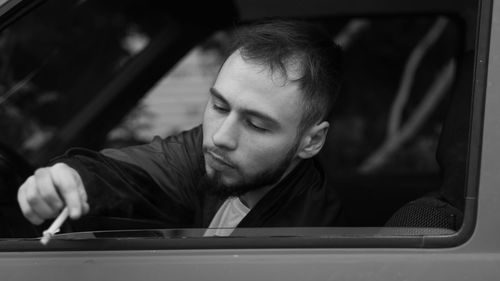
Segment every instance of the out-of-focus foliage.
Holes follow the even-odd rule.
[[[423,18],[386,18],[369,19],[370,24],[344,52],[345,82],[332,119],[333,126],[329,136],[330,140],[324,154],[329,161],[330,173],[342,175],[354,173],[364,160],[382,144],[385,136],[391,105],[396,95],[406,62],[413,48],[426,33],[435,21],[435,17]],[[445,103],[441,102],[415,136],[396,152],[378,173],[436,173],[438,169],[435,157],[436,149],[445,110]],[[414,79],[409,101],[403,112],[403,122],[407,120],[423,97],[439,71],[452,57],[456,56],[460,43],[458,31],[455,25],[449,24],[437,43],[426,53]]]
[[[56,131],[64,126],[106,86],[127,61],[147,46],[148,40],[157,33],[167,21],[169,15],[163,10],[163,4],[158,1],[76,1],[54,0],[43,3],[40,7],[11,26],[0,34],[0,128],[3,133],[3,142],[29,158],[47,143]]]

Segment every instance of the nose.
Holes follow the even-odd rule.
[[[212,138],[214,145],[220,148],[223,148],[227,150],[232,150],[236,149],[237,145],[237,134],[238,136],[237,127],[237,121],[235,116],[229,115],[221,123],[219,127],[215,132]]]

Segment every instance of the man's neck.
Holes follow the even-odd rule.
[[[294,161],[286,171],[283,175],[278,182],[272,185],[265,186],[261,188],[254,190],[248,192],[240,196],[239,197],[240,201],[247,207],[251,209],[273,188],[279,184],[300,162],[301,161]]]

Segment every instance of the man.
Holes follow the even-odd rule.
[[[235,227],[324,226],[338,225],[339,221],[340,205],[332,187],[328,185],[322,169],[313,158],[322,149],[329,127],[327,118],[339,89],[339,49],[323,30],[307,23],[280,21],[270,21],[243,28],[237,35],[234,50],[224,63],[209,94],[202,126],[165,139],[155,138],[150,144],[119,149],[104,150],[100,153],[82,149],[70,150],[51,167],[38,169],[18,190],[18,201],[25,217],[35,225],[57,215],[64,206],[68,207],[70,218],[77,219],[86,213],[155,219],[167,227],[197,227],[209,228],[206,235],[230,235]]]

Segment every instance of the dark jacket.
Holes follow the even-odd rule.
[[[205,169],[202,148],[202,130],[199,126],[193,129],[165,139],[157,137],[149,144],[118,149],[108,149],[98,152],[82,149],[73,149],[56,161],[64,162],[77,170],[82,178],[89,198],[90,213],[94,215],[152,219],[161,222],[165,228],[180,228],[187,227],[204,228],[208,226],[224,199],[216,198],[206,192],[201,180],[205,173]],[[285,227],[334,226],[340,223],[340,202],[332,187],[328,185],[322,169],[315,160],[310,159],[303,161],[286,177],[257,203],[237,227]]]

